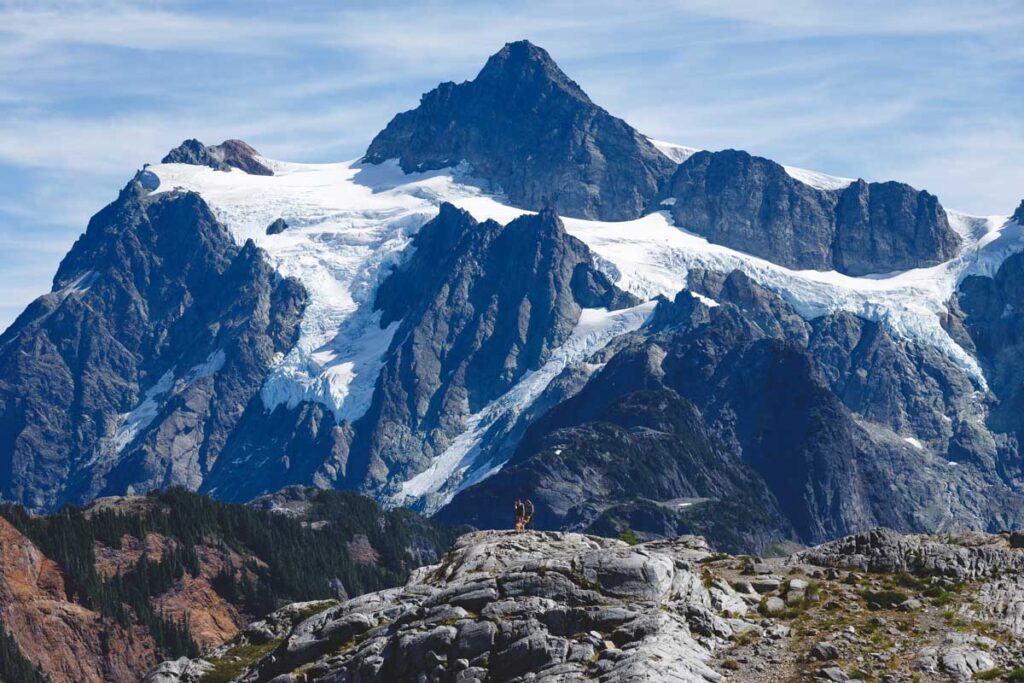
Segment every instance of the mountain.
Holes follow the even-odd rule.
[[[11,652],[0,660],[0,676],[21,682],[16,666],[38,673],[38,679],[56,683],[137,681],[161,660],[208,651],[235,637],[251,622],[293,600],[309,601],[305,614],[328,607],[343,598],[400,584],[417,565],[436,561],[453,538],[449,530],[405,512],[384,512],[371,501],[350,493],[289,489],[252,507],[222,504],[176,488],[146,497],[101,499],[84,509],[72,509],[50,517],[30,517],[20,506],[0,506],[0,633]]]
[[[595,105],[540,48],[523,41],[500,49],[471,83],[443,85],[385,127],[359,161],[305,165],[268,159],[238,140],[210,146],[191,139],[136,175],[114,202],[97,214],[57,271],[52,291],[37,299],[0,338],[0,496],[36,512],[178,485],[225,501],[246,502],[292,485],[363,492],[389,508],[406,506],[454,525],[508,528],[516,498],[533,499],[538,528],[648,539],[701,533],[716,550],[774,553],[883,525],[905,532],[995,531],[1024,525],[1024,460],[1021,455],[1019,296],[1024,234],[1021,216],[975,217],[944,208],[933,195],[897,182],[870,183],[802,170],[737,151],[702,151],[650,140]]]
[[[123,189],[117,199],[96,215],[59,266],[51,292],[32,303],[0,337],[0,467],[3,471],[0,496],[37,509],[52,509],[67,501],[84,502],[101,495],[176,485],[196,487],[209,470],[278,354],[293,346],[307,295],[298,282],[278,276],[251,240],[239,246],[198,193],[173,191],[152,194],[144,188],[140,174]]]
[[[937,413],[968,413],[974,388],[967,377],[939,355],[910,343],[894,341],[876,325],[842,313],[806,322],[782,299],[738,271],[725,275],[691,270],[688,288],[673,301],[661,300],[647,325],[621,338],[600,358],[602,366],[574,396],[564,398],[530,426],[513,456],[499,472],[458,494],[440,516],[486,528],[501,526],[501,512],[487,501],[512,500],[518,491],[531,491],[538,506],[538,528],[601,531],[614,535],[629,529],[648,538],[700,532],[722,549],[765,549],[780,541],[820,542],[875,525],[923,531],[934,527],[937,498],[967,527],[985,527],[989,520],[1020,519],[1022,496],[999,469],[1013,462],[986,458],[987,443],[968,425],[929,421]],[[946,450],[975,466],[956,469],[893,434],[910,428],[947,443]],[[994,499],[979,494],[987,489],[1001,491]]]
[[[640,216],[662,182],[671,175],[676,165],[629,125],[593,103],[580,87],[562,72],[546,51],[526,41],[511,43],[490,58],[475,80],[460,84],[444,83],[422,97],[419,108],[399,114],[373,139],[363,159],[376,164],[396,158],[405,172],[432,170],[468,162],[473,175],[500,189],[515,206],[535,210],[551,208],[564,215],[604,220],[624,220]]]
[[[703,683],[730,680],[1019,680],[1024,631],[1020,611],[1024,552],[1005,535],[969,534],[953,537],[903,536],[890,531],[874,530],[784,558],[763,561],[712,553],[702,539],[690,536],[640,545],[571,533],[531,532],[479,532],[461,537],[440,563],[417,570],[406,585],[358,598],[308,616],[304,605],[292,605],[247,628],[234,640],[200,659],[168,661],[146,679],[147,683],[194,683],[200,680],[301,680],[300,675],[328,680],[446,681],[599,680]]]
[[[834,270],[852,275],[890,272],[935,265],[956,256],[962,239],[952,228],[936,197],[898,182],[870,183],[858,179],[842,189],[819,189],[790,176],[783,165],[733,149],[719,152],[697,152],[680,164],[663,192],[671,202],[671,212],[677,224],[707,237],[710,241],[738,249],[794,269]]]

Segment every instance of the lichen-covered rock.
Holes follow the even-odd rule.
[[[464,534],[438,564],[417,569],[405,586],[362,596],[308,617],[305,605],[287,607],[247,629],[240,638],[192,664],[226,669],[233,661],[238,683],[328,681],[476,681],[501,682],[598,680],[607,683],[640,681],[683,683],[831,680],[962,681],[996,669],[1011,670],[1024,654],[1024,641],[994,604],[985,579],[963,582],[936,575],[935,563],[906,566],[893,558],[864,574],[820,569],[822,557],[835,566],[866,566],[862,558],[893,555],[892,548],[927,548],[926,557],[942,555],[937,546],[970,548],[984,555],[990,552],[1024,553],[1007,548],[1004,536],[975,533],[952,537],[901,537],[885,532],[779,558],[749,559],[711,552],[701,538],[683,537],[637,545],[574,533],[489,531]],[[895,602],[872,608],[866,591],[897,584],[922,606],[907,613]],[[1020,582],[1021,570],[1004,562],[1000,580]],[[240,666],[230,653],[255,652],[259,655]],[[153,679],[149,683],[194,683],[184,677]],[[182,662],[164,670],[188,670]],[[754,593],[755,581],[767,594]]]

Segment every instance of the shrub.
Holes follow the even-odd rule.
[[[866,590],[861,593],[862,598],[870,605],[876,605],[882,608],[893,608],[901,604],[908,599],[908,595],[902,591],[892,590],[872,591]]]
[[[630,529],[627,529],[619,534],[619,539],[625,542],[630,545],[636,545],[640,542],[634,531]]]

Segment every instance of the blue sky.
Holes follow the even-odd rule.
[[[650,136],[706,149],[739,148],[792,165],[871,180],[899,179],[936,193],[945,206],[979,214],[1010,213],[1024,195],[1024,4],[1015,0],[906,2],[799,0],[576,2],[541,0],[388,2],[269,2],[15,2],[0,0],[0,329],[6,327],[29,300],[48,290],[56,265],[94,212],[112,199],[135,170],[190,136],[211,144],[230,137],[243,138],[269,157],[300,161],[328,161],[356,157],[395,112],[413,107],[421,94],[442,80],[468,80],[504,42],[526,37],[544,47],[597,102]]]

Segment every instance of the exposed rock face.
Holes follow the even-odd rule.
[[[158,533],[148,533],[141,539],[125,533],[119,540],[120,547],[109,546],[98,541],[94,543],[95,564],[97,572],[102,579],[108,580],[116,576],[120,576],[134,568],[143,557],[150,563],[159,563],[163,558],[165,553],[176,544]]]
[[[993,277],[981,276],[968,276],[961,282],[956,298],[956,305],[962,314],[962,324],[979,359],[986,371],[986,377],[1000,402],[991,410],[990,425],[997,430],[1020,434],[1024,429],[1024,389],[1024,370],[1020,361],[1024,348],[1024,254],[1015,254],[1004,261]]]
[[[388,512],[356,494],[293,488],[253,506],[228,505],[179,490],[138,498],[108,498],[84,510],[72,509],[45,519],[32,519],[13,506],[0,506],[0,621],[16,647],[16,652],[56,683],[127,683],[137,681],[161,659],[187,652],[204,652],[234,638],[242,628],[287,600],[328,597],[337,592],[355,594],[401,584],[415,567],[437,561],[455,534],[407,511]],[[301,551],[279,552],[283,542],[294,542]],[[132,530],[115,539],[107,537],[112,528]]]
[[[949,225],[945,212],[935,196],[898,182],[871,183],[859,180],[842,190],[835,210],[836,232],[833,254],[835,269],[852,275],[902,270],[938,264],[954,256],[959,252],[960,238]]]
[[[294,342],[306,293],[296,281],[277,277],[252,241],[238,248],[198,194],[171,192],[150,196],[134,179],[113,203],[96,215],[59,267],[52,292],[34,301],[0,339],[0,496],[37,509],[53,508],[66,501],[88,501],[106,491],[114,493],[178,484],[196,488],[215,462],[228,436],[257,392],[275,354],[286,351]]]
[[[867,183],[860,180],[841,190],[819,190],[790,177],[780,164],[739,151],[698,152],[681,164],[666,186],[665,196],[676,199],[670,210],[677,224],[707,237],[712,242],[723,244],[795,269],[835,270],[852,275],[886,272],[937,264],[954,256],[959,250],[960,238],[950,227],[944,211],[934,196],[900,183]]]
[[[830,387],[848,408],[872,423],[885,425],[897,433],[909,433],[945,448],[954,434],[968,428],[959,421],[955,424],[947,416],[965,415],[973,409],[970,404],[976,387],[948,357],[932,347],[893,337],[881,324],[842,312],[815,319],[809,349],[817,360]]]
[[[1024,225],[1024,199],[1021,203],[1017,208],[1011,218],[1015,222],[1021,225]]]
[[[289,227],[286,221],[282,218],[278,218],[266,227],[266,235],[275,235],[284,232]]]
[[[880,530],[784,558],[760,561],[713,554],[701,538],[691,536],[633,546],[611,540],[566,533],[534,532],[480,532],[462,536],[439,564],[419,569],[404,587],[378,592],[326,608],[307,604],[291,605],[248,627],[236,640],[199,660],[167,662],[145,680],[149,683],[196,683],[204,672],[232,671],[224,681],[292,681],[303,675],[325,680],[450,681],[643,681],[693,683],[712,681],[907,680],[923,674],[935,681],[964,681],[979,673],[1012,669],[1024,651],[1024,641],[982,583],[943,573],[938,566],[896,562],[868,563],[873,573],[865,577],[839,568],[864,566],[863,557],[903,557],[906,549],[925,549],[927,557],[986,557],[1010,553],[1004,538],[982,534],[957,537],[906,537]],[[1000,570],[1019,581],[1022,567],[1008,558]]]
[[[512,501],[528,490],[537,502],[539,527],[585,529],[614,535],[626,529],[653,535],[697,531],[725,549],[760,548],[791,537],[810,544],[880,524],[908,531],[923,531],[941,524],[961,529],[1021,523],[1024,501],[1002,474],[1006,463],[986,448],[985,435],[970,418],[976,388],[944,358],[912,344],[894,342],[874,324],[843,314],[806,323],[784,300],[737,272],[728,275],[695,271],[690,276],[691,291],[718,302],[711,308],[688,291],[658,305],[647,326],[622,338],[590,361],[601,366],[582,386],[554,381],[547,394],[551,409],[528,428],[514,455],[500,472],[457,495],[440,516],[484,527],[505,527]],[[933,442],[937,452],[896,436],[909,431]],[[955,511],[950,517],[934,508],[937,495]],[[998,501],[978,493],[989,486],[1000,491]],[[945,457],[957,457],[960,466],[949,466]],[[941,419],[946,414],[959,416],[956,422]]]
[[[0,620],[27,660],[40,667],[53,683],[125,683],[138,680],[139,674],[153,667],[157,660],[152,640],[144,630],[136,629],[131,633],[70,598],[61,569],[4,519],[0,519]],[[123,642],[134,639],[135,647],[111,647],[110,643]]]
[[[172,150],[162,159],[160,163],[180,163],[204,166],[208,166],[216,170],[228,171],[232,168],[236,168],[252,175],[273,175],[273,171],[259,159],[259,153],[245,142],[233,139],[214,146],[207,146],[195,139],[185,140],[179,147]]]
[[[524,40],[508,45],[491,57],[475,80],[461,84],[445,83],[423,96],[419,108],[397,115],[369,146],[364,160],[374,164],[396,157],[406,173],[454,166],[463,161],[471,164],[474,175],[499,186],[515,205],[534,210],[550,207],[564,215],[609,220],[636,219],[676,165],[633,128],[594,104],[578,86],[563,73],[544,50]]]
[[[201,651],[217,646],[233,638],[252,617],[245,615],[239,605],[232,604],[218,593],[216,588],[218,577],[223,574],[244,575],[253,580],[258,580],[251,570],[256,567],[265,568],[265,564],[251,557],[243,557],[227,548],[217,545],[203,545],[195,548],[199,569],[195,576],[186,572],[170,589],[153,600],[155,609],[174,623],[188,623],[189,634]]]
[[[938,538],[925,535],[905,535],[886,529],[876,529],[834,541],[798,554],[800,560],[821,566],[855,569],[874,572],[932,574],[964,580],[983,579],[1024,572],[1024,552],[1010,548],[1006,537],[983,534],[970,534],[959,537],[952,542],[944,542]]]
[[[538,369],[552,352],[569,337],[584,307],[618,308],[636,301],[616,288],[595,268],[589,248],[566,233],[559,219],[551,210],[521,217],[504,226],[492,221],[478,223],[466,212],[444,203],[437,218],[423,227],[413,240],[411,257],[380,286],[376,301],[384,326],[400,320],[370,408],[365,417],[357,423],[353,447],[365,464],[349,462],[349,478],[365,476],[371,486],[389,477],[414,474],[426,467],[428,457],[441,451],[464,426],[466,418],[511,388],[528,371]]]

